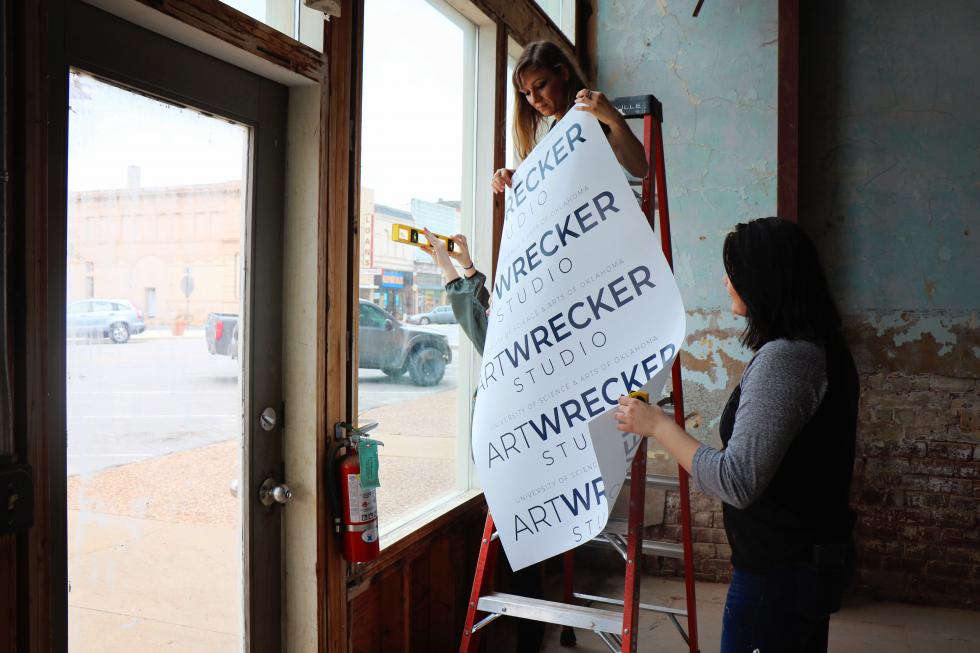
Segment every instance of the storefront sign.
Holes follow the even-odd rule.
[[[381,287],[388,288],[402,288],[405,284],[405,272],[399,271],[383,270],[381,277]]]

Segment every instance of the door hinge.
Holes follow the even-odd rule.
[[[34,525],[34,488],[31,469],[30,465],[20,464],[5,464],[0,467],[0,535],[6,535],[29,529]]]

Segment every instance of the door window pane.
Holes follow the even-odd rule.
[[[322,52],[324,14],[308,7],[300,0],[221,0],[226,4],[314,49]]]
[[[431,258],[417,247],[393,241],[397,224],[447,235],[462,233],[473,239],[472,193],[476,27],[444,3],[421,0],[367,0],[365,4],[364,70],[362,123],[359,296],[360,300],[358,402],[360,421],[378,420],[381,426],[371,434],[386,443],[380,450],[380,485],[378,504],[382,545],[391,529],[412,519],[428,506],[469,489],[469,415],[472,390],[464,373],[474,353],[452,316],[433,310],[448,303],[443,277]],[[384,319],[376,329],[378,314]]]
[[[227,348],[242,308],[231,282],[240,273],[229,264],[243,248],[244,194],[249,132],[245,127],[142,96],[76,71],[70,77],[69,170],[66,327],[69,616],[69,649],[74,653],[172,650],[186,652],[242,651],[243,642],[242,503],[233,490],[241,476],[243,438],[241,364]],[[92,271],[98,270],[98,295],[91,301],[78,301],[92,292]],[[207,320],[211,314],[223,315],[217,323]]]

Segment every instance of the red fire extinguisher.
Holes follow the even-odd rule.
[[[363,439],[358,430],[350,428],[351,435],[344,439],[345,445],[336,459],[332,470],[334,478],[330,479],[329,489],[334,498],[335,527],[342,534],[344,558],[351,563],[365,563],[377,558],[380,552],[379,541],[376,489],[372,487],[364,488],[361,482],[361,465],[357,445]],[[338,484],[340,492],[337,497]]]

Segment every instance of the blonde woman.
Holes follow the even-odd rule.
[[[535,146],[543,123],[552,117],[551,125],[557,123],[571,110],[588,111],[598,119],[620,164],[631,174],[637,177],[645,176],[648,167],[644,147],[631,130],[620,113],[601,92],[587,87],[578,68],[557,45],[549,41],[536,41],[527,46],[518,60],[511,80],[515,90],[514,135],[518,157],[524,160]],[[502,168],[495,171],[490,183],[495,193],[502,192],[505,186],[511,186],[512,169]]]

